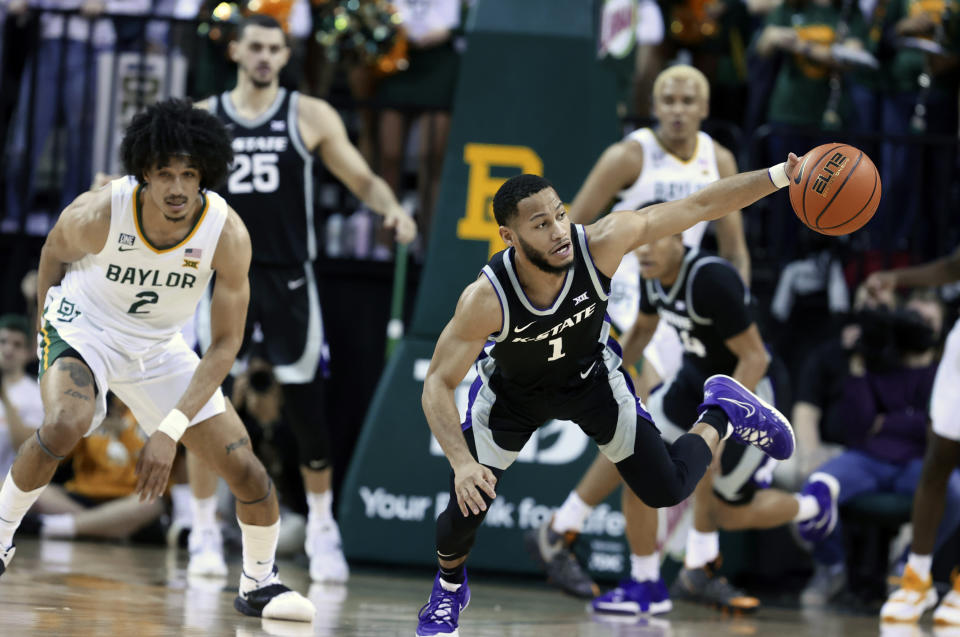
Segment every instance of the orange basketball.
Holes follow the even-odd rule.
[[[874,163],[864,152],[852,146],[838,143],[820,145],[809,151],[801,160],[797,175],[789,182],[789,196],[794,212],[803,223],[814,231],[828,235],[843,235],[856,231],[867,223],[876,212],[881,196],[881,181]]]

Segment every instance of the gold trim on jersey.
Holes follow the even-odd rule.
[[[696,134],[696,141],[693,153],[689,159],[685,160],[667,148],[660,139],[656,131],[651,127],[650,129],[654,140],[661,149],[669,155],[673,157],[682,164],[687,165],[691,164],[697,158],[699,149],[700,138],[699,134],[699,129]]]
[[[136,231],[141,240],[149,249],[158,254],[168,253],[178,248],[182,247],[191,239],[198,229],[204,218],[209,208],[210,202],[201,190],[200,195],[203,202],[202,211],[195,221],[188,234],[180,241],[172,246],[161,248],[155,247],[147,238],[142,228],[142,218],[141,185],[139,184],[134,188],[132,200],[134,223]]]
[[[40,331],[43,338],[43,356],[42,365],[44,371],[49,368],[48,358],[50,346],[50,341],[46,321],[44,321],[44,325],[41,326]]]

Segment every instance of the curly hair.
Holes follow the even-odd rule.
[[[499,225],[507,225],[511,218],[517,214],[517,206],[520,201],[547,188],[553,188],[552,184],[541,176],[530,174],[521,174],[508,179],[497,191],[493,200],[493,208],[495,219]]]
[[[200,171],[200,188],[211,189],[223,183],[228,175],[233,156],[230,135],[217,117],[203,110],[194,108],[191,101],[182,99],[168,99],[149,106],[142,112],[135,116],[125,132],[120,151],[122,163],[127,173],[135,176],[140,183],[144,183],[144,175],[155,166],[165,166],[176,156],[189,156],[191,161]]]

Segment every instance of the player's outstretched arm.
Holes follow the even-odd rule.
[[[586,180],[577,193],[570,207],[569,213],[572,223],[590,224],[603,212],[607,209],[620,191],[638,178],[643,168],[643,160],[642,147],[637,143],[630,141],[621,141],[610,146],[606,149],[591,170]]]
[[[502,312],[495,291],[484,275],[464,290],[458,302],[455,314],[439,336],[424,383],[422,406],[431,431],[437,439],[455,473],[455,487],[459,508],[465,517],[470,510],[475,514],[487,509],[479,490],[483,490],[492,499],[495,495],[496,479],[492,472],[474,459],[467,445],[461,429],[460,416],[455,401],[454,392],[482,350],[489,336],[501,330]]]
[[[384,225],[395,230],[395,239],[401,243],[408,244],[417,236],[417,224],[400,205],[387,183],[373,172],[360,153],[350,141],[340,116],[328,103],[315,98],[301,97],[299,118],[302,128],[306,127],[310,134],[304,136],[317,140],[321,157],[326,167],[356,196],[374,211],[385,218]]]
[[[867,290],[875,296],[887,291],[891,292],[898,287],[917,287],[941,285],[955,281],[960,280],[960,246],[954,252],[947,256],[925,264],[895,270],[876,272],[870,275],[866,281]]]
[[[700,222],[717,219],[735,210],[741,209],[779,190],[770,176],[772,171],[783,188],[797,169],[799,158],[791,152],[785,163],[771,168],[744,173],[721,179],[684,199],[649,206],[638,211],[626,211],[614,212],[587,228],[587,232],[593,258],[600,270],[608,276],[613,276],[624,254],[642,245],[678,233]]]
[[[56,223],[49,233],[42,248],[37,278],[37,288],[38,322],[42,322],[43,308],[49,288],[59,284],[65,274],[67,264],[77,261],[86,255],[99,253],[105,245],[110,225],[111,189],[105,188],[99,191],[83,193],[64,209]]]
[[[217,275],[211,301],[211,346],[203,356],[186,389],[173,410],[166,416],[141,450],[136,469],[138,479],[136,490],[142,500],[153,500],[164,492],[175,455],[177,443],[191,421],[222,383],[233,364],[242,342],[249,297],[248,273],[251,259],[251,246],[248,232],[236,212],[230,209],[211,264]]]

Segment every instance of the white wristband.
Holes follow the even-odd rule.
[[[770,167],[768,170],[768,175],[771,181],[778,189],[787,186],[789,183],[789,178],[786,173],[785,167],[786,163],[785,162]]]
[[[190,421],[187,416],[177,409],[173,409],[161,422],[157,430],[166,434],[176,442],[180,439],[189,425]]]

